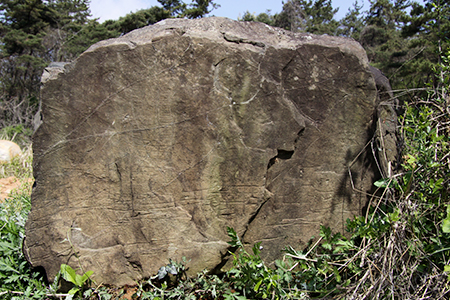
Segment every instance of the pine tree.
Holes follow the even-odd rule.
[[[187,5],[181,1],[179,0],[158,0],[158,2],[162,5],[163,9],[169,13],[170,17],[175,17],[181,15],[186,9]]]
[[[430,84],[437,88],[439,82],[434,75],[435,69],[439,68],[441,55],[447,52],[450,48],[450,0],[429,0],[423,5],[416,3],[412,3],[412,8],[406,20],[407,24],[402,28],[401,35],[407,42],[410,55],[410,61],[403,67],[402,74],[409,74],[407,85],[416,87]]]
[[[77,37],[84,28],[86,24],[88,24],[90,15],[89,4],[89,0],[51,0],[46,4],[56,12],[55,24],[47,29],[45,43],[46,48],[50,50],[52,55],[50,61],[72,61],[76,56],[70,48],[70,41]]]
[[[370,8],[365,19],[365,26],[360,35],[359,41],[366,50],[370,63],[374,66],[382,70],[385,75],[389,78],[394,89],[401,89],[405,88],[404,79],[398,73],[409,58],[407,43],[401,35],[401,29],[406,23],[407,10],[411,5],[408,0],[397,0],[393,1],[387,0],[372,0]]]
[[[334,18],[334,16],[338,10],[332,8],[331,0],[289,0],[285,3],[283,3],[283,8],[281,13],[276,19],[275,25],[295,32],[307,32],[317,34],[324,34],[335,35],[339,24]]]
[[[140,10],[134,13],[132,13],[120,18],[116,23],[118,27],[120,34],[125,34],[133,30],[146,26],[154,24],[162,20],[170,17],[169,11],[157,6],[153,6],[152,8]],[[113,28],[113,26],[107,26],[107,28]]]
[[[158,0],[162,6],[154,6],[125,16],[116,21],[109,20],[101,24],[96,20],[90,20],[89,0],[0,0],[0,126],[23,124],[30,127],[33,115],[37,108],[40,83],[40,77],[44,69],[50,62],[61,61],[71,61],[93,44],[101,40],[120,36],[132,30],[155,23],[168,17],[196,18],[203,17],[219,6],[211,0],[194,0],[189,5],[179,0]]]
[[[339,21],[339,26],[337,31],[337,35],[341,36],[350,37],[358,41],[361,33],[364,28],[365,24],[364,19],[364,15],[362,11],[363,6],[359,4],[356,0],[354,4],[353,2],[353,7],[349,9],[344,18]]]
[[[51,55],[44,45],[47,27],[55,26],[57,17],[55,10],[47,6],[40,0],[3,0],[0,4],[0,9],[2,13],[0,35],[2,44],[0,50],[1,65],[0,74],[0,88],[1,92],[0,105],[0,125],[17,124],[30,124],[31,116],[38,102],[38,93],[40,76]]]
[[[248,11],[246,11],[242,17],[238,17],[239,22],[240,21],[246,21],[259,22],[264,23],[271,26],[275,26],[275,22],[277,15],[272,15],[268,9],[265,13],[261,13],[257,15],[253,14]]]
[[[187,6],[181,15],[183,17],[189,18],[190,19],[194,19],[201,18],[221,6],[210,0],[193,0],[192,3]]]

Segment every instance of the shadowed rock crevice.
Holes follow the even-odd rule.
[[[285,160],[289,159],[293,156],[294,152],[295,151],[291,151],[278,149],[277,151],[278,153],[276,156],[270,159],[268,164],[267,169],[269,169],[276,163],[280,161],[278,160]]]
[[[252,45],[263,48],[265,47],[265,44],[261,42],[251,40],[232,35],[228,33],[223,33],[223,36],[225,40],[229,42],[233,42],[238,44],[240,43],[244,43]]]

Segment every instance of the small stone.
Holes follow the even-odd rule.
[[[5,140],[0,140],[0,162],[10,162],[13,158],[22,154],[22,152],[19,146],[15,143],[11,141]]]

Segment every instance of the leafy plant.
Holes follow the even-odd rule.
[[[229,252],[233,255],[233,261],[234,267],[227,272],[227,277],[236,293],[228,296],[236,297],[232,299],[241,299],[241,294],[243,299],[268,299],[304,299],[306,294],[296,273],[292,271],[295,267],[292,260],[288,258],[283,260],[279,260],[275,262],[275,269],[266,266],[260,255],[262,249],[261,242],[256,243],[252,248],[252,253],[247,252],[239,237],[233,228],[227,227],[228,234],[231,239],[229,243],[238,253]]]
[[[227,229],[228,234],[231,239],[228,243],[233,247],[238,248],[238,254],[231,253],[234,258],[234,268],[229,271],[228,275],[232,281],[236,289],[242,292],[243,296],[251,298],[258,298],[256,297],[266,298],[273,293],[281,292],[283,291],[278,289],[280,280],[279,275],[275,273],[272,269],[268,269],[260,257],[261,241],[255,244],[252,249],[253,254],[248,253],[245,249],[235,230],[229,227]]]
[[[31,182],[28,181],[32,174],[31,165],[32,158],[31,151],[27,151],[20,157],[14,158],[11,162],[0,164],[0,177],[8,176],[17,176],[22,183],[22,188],[14,190],[8,198],[4,199],[0,206],[0,299],[43,299],[50,293],[46,286],[42,274],[31,269],[22,252],[22,247],[24,236],[24,228],[27,217],[31,207],[30,195],[31,191]]]
[[[69,296],[66,297],[66,300],[72,299],[77,293],[81,294],[81,293],[86,286],[90,277],[92,276],[93,272],[94,271],[88,271],[81,275],[76,274],[76,271],[68,265],[64,264],[62,264],[60,268],[60,273],[62,278],[67,281],[72,283],[75,286],[68,292]]]
[[[170,259],[168,265],[161,267],[158,271],[157,278],[160,280],[164,279],[164,278],[170,274],[173,275],[180,275],[185,273],[185,266],[186,258],[183,258],[183,262],[179,263],[175,262]]]
[[[16,299],[22,297],[25,299],[40,299],[45,293],[46,289],[40,274],[32,272],[22,253],[22,243],[24,235],[24,226],[30,207],[30,200],[29,195],[17,195],[13,198],[7,198],[4,202],[0,204],[0,295],[3,295],[1,299],[9,299],[14,294]],[[17,293],[11,293],[12,291]]]

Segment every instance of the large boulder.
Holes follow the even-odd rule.
[[[32,209],[27,223],[25,251],[32,265],[45,267],[49,278],[53,278],[62,263],[93,271],[97,282],[120,285],[153,275],[171,259],[188,258],[190,271],[217,270],[224,265],[228,248],[226,226],[234,227],[246,243],[263,242],[262,256],[268,261],[282,256],[280,250],[286,246],[301,247],[318,231],[321,224],[343,232],[346,219],[360,213],[366,204],[378,171],[371,157],[372,149],[368,146],[376,129],[377,91],[364,49],[352,39],[292,33],[260,23],[238,22],[223,18],[205,18],[200,20],[170,19],[132,32],[124,36],[95,44],[72,63],[48,68],[43,76],[45,84],[42,90],[42,123],[33,137],[35,187],[32,196]]]

